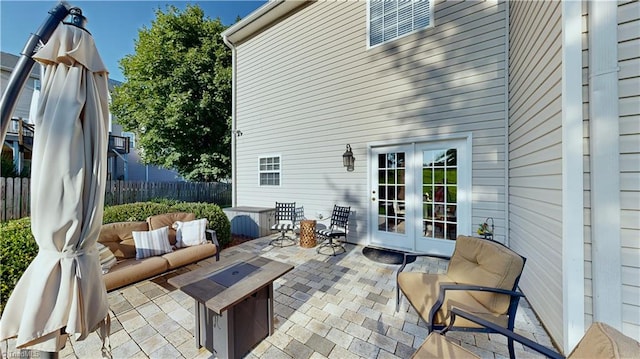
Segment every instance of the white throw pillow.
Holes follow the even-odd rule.
[[[147,231],[132,231],[134,241],[136,250],[136,259],[142,259],[148,257],[160,255],[171,252],[173,251],[170,244],[168,234],[168,227],[166,226],[155,230]]]
[[[173,226],[176,230],[176,246],[178,248],[198,245],[206,243],[206,236],[205,234],[208,222],[209,221],[205,218],[186,222],[176,221]]]
[[[99,253],[99,257],[102,273],[105,274],[116,264],[117,260],[116,258],[109,248],[100,243],[96,243],[97,248]]]

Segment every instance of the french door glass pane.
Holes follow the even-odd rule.
[[[426,237],[455,240],[457,233],[457,185],[458,181],[457,174],[457,149],[453,148],[448,149],[429,150],[422,151],[422,172],[423,184],[422,182],[423,202],[422,208],[423,212],[423,235]]]
[[[405,163],[405,152],[391,152],[378,155],[378,229],[382,231],[396,233],[405,233]]]

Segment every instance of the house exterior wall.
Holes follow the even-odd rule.
[[[22,91],[16,102],[12,118],[21,118],[25,120],[29,119],[29,115],[32,96],[34,91],[35,81],[39,81],[39,77],[35,77],[33,73],[27,78]],[[3,95],[8,85],[11,74],[11,70],[2,68],[0,78],[0,84],[1,92]],[[1,55],[5,56],[5,52]]]
[[[127,159],[126,165],[123,159],[117,156],[112,161],[112,166],[113,172],[110,177],[114,180],[124,178],[125,168],[125,164],[127,167],[127,181],[134,181],[161,182],[172,182],[185,180],[175,171],[164,169],[157,166],[143,164],[138,149],[131,145],[130,152],[126,157]],[[111,134],[117,136],[122,136],[123,130],[122,126],[117,123],[117,118],[114,118],[111,127]]]
[[[563,303],[564,283],[563,248],[568,248],[563,237],[563,214],[562,123],[564,110],[562,106],[562,8],[559,2],[510,2],[509,107],[509,175],[510,246],[529,259],[520,285],[531,304],[556,342],[571,345],[565,336],[572,323],[567,321],[567,302]],[[590,49],[595,29],[589,1],[582,2],[582,82],[584,221],[584,327],[588,327],[594,320],[609,322],[631,338],[640,339],[640,245],[637,240],[640,236],[640,118],[640,60],[639,53],[640,3],[636,1],[617,2],[617,76],[619,136],[617,140],[620,184],[619,201],[620,240],[619,247],[620,259],[599,257],[600,265],[595,262],[596,241],[595,223],[604,220],[595,214],[606,210],[607,203],[594,202],[594,177],[603,175],[594,172],[594,162],[603,160],[602,149],[603,137],[599,135],[599,144],[594,144],[593,120],[594,106],[608,106],[602,100],[596,105],[592,97],[595,91],[594,76],[603,76],[590,62],[597,54]],[[605,276],[611,269],[611,260],[615,260],[621,283],[611,286],[617,279]],[[599,246],[615,243],[609,236],[600,234],[597,240]],[[596,289],[596,274],[603,289]],[[607,290],[620,290],[620,296]],[[600,311],[595,296],[600,296]],[[606,311],[601,305],[606,302]]]
[[[626,334],[640,341],[640,184],[640,26],[640,1],[620,1],[618,5],[618,64],[619,68],[618,77],[619,81],[618,92],[619,97],[620,165],[621,231],[622,311],[622,330]]]
[[[505,180],[506,56],[505,52],[506,6],[504,2],[435,2],[435,26],[373,48],[367,48],[367,7],[365,1],[354,2],[312,2],[298,9],[295,14],[270,25],[236,45],[237,72],[236,127],[243,135],[236,137],[236,164],[235,184],[238,206],[272,207],[276,201],[295,201],[304,207],[306,217],[315,218],[318,212],[329,215],[334,203],[352,206],[350,241],[365,243],[368,225],[367,214],[370,200],[367,149],[373,143],[401,143],[407,139],[419,141],[442,136],[472,136],[472,217],[473,229],[487,217],[494,217],[496,226],[496,240],[505,241]],[[260,186],[258,175],[259,156],[281,156],[281,186]],[[351,144],[356,161],[354,172],[346,172],[341,159],[346,144]]]
[[[510,246],[528,259],[520,284],[521,288],[553,337],[558,340],[563,337],[562,208],[562,65],[561,17],[560,2],[516,1],[510,3],[509,104],[509,176]]]

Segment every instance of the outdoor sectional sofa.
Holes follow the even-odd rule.
[[[107,291],[122,287],[198,261],[215,255],[218,261],[220,248],[213,231],[207,229],[207,243],[180,248],[174,248],[172,252],[140,259],[136,259],[136,249],[132,231],[152,231],[164,227],[168,227],[168,238],[171,246],[176,246],[176,230],[172,228],[177,221],[186,222],[195,220],[194,213],[177,212],[152,216],[143,221],[120,222],[103,225],[101,231],[98,242],[109,248],[114,255],[117,261],[103,276]]]

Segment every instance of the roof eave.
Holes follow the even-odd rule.
[[[251,36],[296,8],[305,4],[308,1],[302,0],[271,0],[241,20],[224,31],[221,35],[232,43],[236,44]]]

